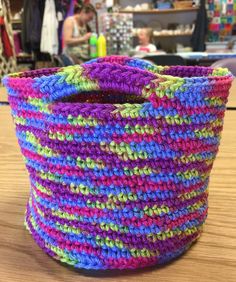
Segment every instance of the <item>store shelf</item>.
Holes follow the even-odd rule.
[[[121,10],[118,12],[122,13],[126,13],[139,14],[160,14],[175,13],[192,12],[196,12],[198,9],[198,7],[190,7],[192,8],[176,9],[170,9],[160,10],[156,9],[148,10],[137,11],[129,10]]]
[[[20,19],[12,19],[11,22],[13,24],[21,24],[22,22],[22,20]]]
[[[181,33],[177,34],[166,34],[154,35],[155,38],[166,37],[179,37],[186,36],[190,36],[193,34],[191,33]],[[134,35],[134,37],[137,37],[137,35]]]
[[[20,55],[16,55],[17,63],[30,63],[34,62],[34,60],[32,56],[33,55],[27,54],[22,54]]]
[[[166,34],[154,35],[154,37],[177,37],[186,36],[190,36],[193,34],[191,33],[180,33],[178,34]]]
[[[16,58],[32,58],[32,55],[30,54],[21,54],[16,56],[18,57]]]

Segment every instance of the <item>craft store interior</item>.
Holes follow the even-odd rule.
[[[12,0],[0,0],[0,251],[0,281],[9,282],[23,281],[28,282],[78,281],[135,282],[173,282],[234,282],[236,275],[236,130],[236,0]],[[141,267],[160,260],[161,264],[182,254],[201,234],[202,223],[206,216],[207,206],[209,170],[215,157],[220,139],[219,152],[212,170],[209,191],[209,213],[205,229],[198,243],[179,259],[157,267],[152,266],[138,270],[123,270],[129,260]],[[106,63],[69,67],[110,55],[115,56],[121,55],[139,59],[108,58]],[[72,270],[72,266],[102,269],[115,266],[122,270],[111,272]],[[138,58],[165,67],[167,71],[154,76],[152,67]],[[41,243],[35,244],[23,225],[25,213],[30,223],[32,235]],[[28,208],[34,210],[35,217],[26,213],[25,208],[29,192],[29,185],[31,190]],[[99,263],[104,253],[109,255],[106,266]],[[63,264],[50,260],[40,248],[56,259],[62,260]],[[116,61],[133,63],[121,67],[119,72]],[[187,66],[174,68],[172,76],[168,66]],[[73,261],[80,251],[82,260]],[[228,96],[229,79],[232,83]],[[111,213],[111,221],[105,219]],[[160,183],[160,192],[155,190]],[[129,76],[123,69],[128,69]]]
[[[234,72],[231,59],[236,57],[236,0],[230,0],[130,0],[93,0],[89,1],[67,0],[1,0],[1,34],[0,51],[1,77],[10,72],[57,66],[66,66],[85,62],[93,58],[108,55],[125,55],[141,57],[160,65],[208,65],[220,64],[219,60]]]

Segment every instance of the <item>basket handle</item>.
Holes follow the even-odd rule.
[[[160,75],[144,69],[143,64],[141,68],[127,65],[125,61],[124,57],[117,57],[117,62],[112,56],[112,62],[106,58],[89,62],[82,65],[77,65],[58,69],[53,75],[45,76],[36,79],[36,85],[44,95],[44,101],[50,103],[58,101],[58,100],[72,95],[73,94],[77,93],[78,96],[80,92],[98,91],[116,91],[120,93],[134,94],[147,100],[151,101],[150,96],[150,89],[156,90],[158,83],[166,80]],[[153,65],[140,60],[139,60],[144,64]],[[132,64],[135,63],[132,59]],[[137,59],[135,62],[137,64]]]

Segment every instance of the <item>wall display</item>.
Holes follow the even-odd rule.
[[[211,41],[221,41],[225,39],[227,37],[232,35],[232,31],[235,24],[236,26],[236,1],[232,0],[208,0],[207,6],[209,23],[209,27],[208,40]]]

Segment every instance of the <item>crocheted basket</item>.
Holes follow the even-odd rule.
[[[79,268],[98,269],[137,268],[166,262],[178,256],[188,249],[200,236],[207,213],[207,201],[209,176],[218,148],[227,98],[233,76],[225,69],[216,69],[201,67],[184,67],[178,66],[166,67],[156,66],[144,61],[127,57],[107,57],[91,61],[86,64],[60,68],[46,69],[14,74],[5,77],[4,83],[7,88],[18,139],[30,178],[31,187],[25,222],[28,229],[39,246],[48,254],[56,259]]]

